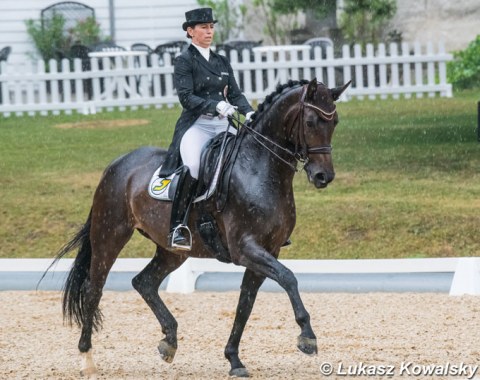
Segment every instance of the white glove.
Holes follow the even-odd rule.
[[[221,118],[231,116],[236,112],[237,107],[233,106],[230,104],[224,101],[221,101],[217,104],[216,109],[218,113],[219,113]]]
[[[247,124],[251,122],[251,118],[252,116],[255,112],[256,111],[252,111],[248,112],[245,116],[245,123],[247,123]]]

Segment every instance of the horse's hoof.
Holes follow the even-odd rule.
[[[83,361],[80,372],[80,376],[83,377],[87,378],[89,380],[96,380],[98,372],[93,359],[93,351],[91,348],[90,350],[81,354]]]
[[[160,341],[160,342],[158,346],[158,350],[160,354],[161,357],[165,362],[170,363],[173,361],[176,351],[176,347],[171,346],[169,343],[164,340]]]
[[[242,367],[241,368],[237,368],[230,370],[229,375],[231,377],[244,377],[242,378],[248,377],[250,376],[246,368]]]
[[[316,355],[318,351],[317,346],[317,342],[316,338],[308,338],[300,336],[298,338],[297,345],[298,349],[302,352],[306,354],[311,356]]]
[[[88,368],[80,370],[80,376],[83,377],[84,377],[89,380],[96,380],[98,372],[97,372],[96,368]]]

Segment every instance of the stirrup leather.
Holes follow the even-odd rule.
[[[179,224],[179,225],[175,227],[171,234],[171,237],[170,244],[173,249],[189,251],[192,249],[192,237],[191,232],[188,226],[183,224]],[[183,245],[175,243],[175,238],[180,234],[178,233],[183,232],[184,235],[187,239],[189,244]]]

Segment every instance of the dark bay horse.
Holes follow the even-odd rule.
[[[65,320],[78,324],[82,329],[78,347],[84,358],[82,373],[88,376],[96,374],[91,341],[92,331],[100,328],[102,320],[99,304],[108,274],[117,257],[136,229],[156,244],[156,251],[151,261],[132,281],[133,286],[140,294],[158,319],[165,337],[160,341],[158,348],[163,360],[171,363],[177,349],[177,322],[160,297],[158,290],[163,280],[189,257],[214,258],[215,254],[203,241],[195,225],[203,209],[211,210],[217,226],[219,237],[232,263],[245,267],[234,324],[224,352],[231,365],[230,375],[244,377],[249,375],[239,357],[239,343],[260,287],[267,277],[277,282],[288,294],[300,332],[297,343],[298,349],[307,354],[315,354],[317,350],[316,338],[310,323],[310,317],[302,302],[294,274],[277,260],[282,245],[289,237],[295,225],[296,217],[292,182],[299,160],[303,163],[309,179],[318,188],[324,188],[335,178],[331,154],[331,140],[338,119],[335,103],[349,84],[331,89],[314,80],[289,83],[278,87],[259,107],[253,122],[239,130],[237,141],[239,145],[229,180],[229,190],[222,212],[216,212],[214,197],[204,201],[204,205],[194,204],[189,219],[189,225],[192,229],[193,244],[191,252],[175,252],[168,248],[169,220],[172,203],[152,199],[148,193],[148,184],[152,174],[164,160],[166,150],[143,147],[118,158],[107,167],[95,192],[89,216],[85,224],[76,235],[57,255],[55,262],[73,249],[79,249],[64,287],[63,308]]]

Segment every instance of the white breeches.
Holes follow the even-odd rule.
[[[182,138],[180,146],[180,153],[184,165],[189,167],[191,176],[198,180],[201,153],[204,146],[211,138],[222,132],[226,131],[228,124],[228,118],[219,119],[217,116],[210,120],[202,116],[195,121],[195,122],[185,133]],[[229,132],[234,134],[236,133],[236,129],[230,126]]]

